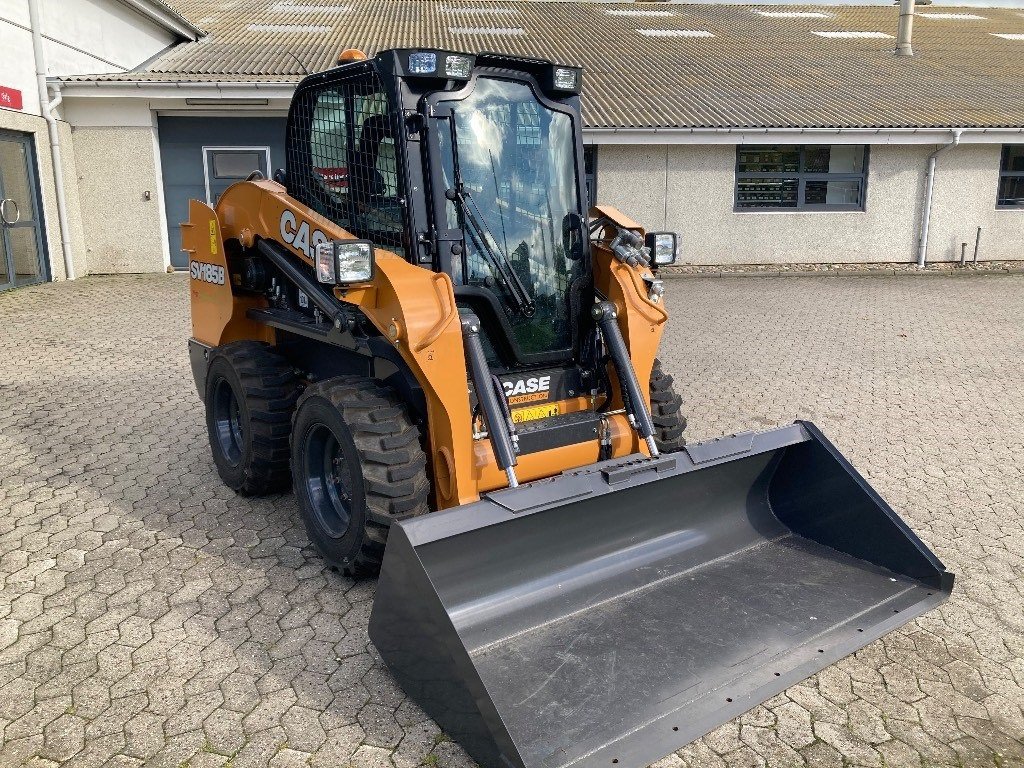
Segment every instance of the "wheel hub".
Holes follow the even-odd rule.
[[[303,445],[305,459],[302,463],[307,494],[317,524],[326,535],[335,539],[343,537],[350,528],[352,495],[351,490],[351,474],[337,438],[327,425],[317,423],[307,431]]]
[[[241,459],[244,443],[244,431],[240,403],[229,381],[221,377],[214,387],[213,408],[213,415],[216,443],[223,457],[233,466],[237,466]]]

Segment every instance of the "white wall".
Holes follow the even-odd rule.
[[[93,74],[126,71],[149,59],[173,43],[175,36],[145,17],[114,0],[43,0],[40,4],[40,30],[44,38],[43,46],[47,64],[47,75]],[[39,115],[39,107],[27,0],[0,0],[0,85],[21,89],[24,99],[23,111]]]
[[[1001,145],[961,145],[938,156],[936,172],[934,199],[927,257],[929,261],[959,260],[961,243],[968,242],[967,257],[971,258],[978,226],[982,228],[980,259],[1024,259],[1024,209],[996,209]]]
[[[870,148],[866,211],[851,212],[734,211],[735,145],[603,145],[598,150],[598,201],[616,206],[651,229],[675,230],[681,236],[681,262],[699,264],[815,263],[842,262],[909,262],[915,260],[926,161],[932,145],[874,145]],[[971,252],[977,225],[983,228],[981,257],[985,259],[1024,259],[1024,210],[997,210],[995,206],[1000,145],[963,145],[941,155],[936,176],[928,260],[959,259],[960,242],[968,241]]]

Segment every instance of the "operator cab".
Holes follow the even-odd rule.
[[[298,87],[288,119],[286,184],[289,194],[364,240],[452,278],[459,310],[479,315],[488,363],[499,372],[548,367],[575,368],[593,294],[586,226],[586,194],[579,103],[582,70],[545,61],[492,54],[473,55],[439,50],[385,50],[372,59],[351,61],[306,78]]]

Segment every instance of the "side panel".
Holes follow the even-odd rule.
[[[473,468],[474,459],[471,420],[462,336],[450,277],[414,265],[386,250],[376,249],[376,272],[372,284],[334,289],[339,300],[358,306],[374,326],[394,345],[423,389],[427,407],[436,507],[445,508],[477,500],[480,496]],[[226,238],[237,238],[245,244],[257,236],[284,244],[297,257],[311,266],[316,243],[336,239],[352,239],[352,234],[288,196],[281,185],[270,181],[236,183],[223,194],[216,210]]]
[[[247,309],[261,307],[265,304],[256,297],[239,297],[232,293],[223,236],[217,214],[208,205],[192,199],[189,204],[189,220],[181,225],[182,247],[188,257],[193,338],[212,347],[233,341],[252,339],[272,342],[274,338],[272,329],[249,320],[246,315]]]

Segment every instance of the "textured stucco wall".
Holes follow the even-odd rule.
[[[0,129],[8,130],[31,135],[34,141],[36,166],[42,201],[45,230],[45,249],[51,278],[60,281],[66,277],[55,191],[52,159],[46,122],[41,117],[9,110],[0,110]],[[58,123],[65,183],[65,197],[68,214],[70,238],[76,275],[80,276],[86,272],[85,240],[77,185],[76,162],[70,127],[66,122]]]
[[[1024,259],[1024,209],[996,209],[1001,145],[961,145],[942,153],[937,160],[932,216],[927,257],[929,261],[959,260],[961,243],[968,242],[967,259],[971,258],[978,227],[982,227],[982,238],[979,253],[981,259]]]
[[[73,132],[78,174],[78,185],[87,243],[87,266],[90,273],[160,272],[165,269],[163,234],[161,226],[162,196],[156,166],[154,128],[137,127],[76,127]],[[144,199],[148,190],[151,199]]]
[[[650,228],[676,231],[682,239],[681,262],[704,264],[867,262],[907,262],[915,260],[927,156],[935,147],[922,145],[874,145],[870,149],[866,210],[861,212],[734,212],[735,145],[606,145],[598,149],[598,201],[616,206]],[[1024,210],[995,210],[1000,145],[962,145],[941,155],[936,177],[928,260],[959,259],[959,243],[967,240],[971,252],[977,226],[983,226],[982,259],[1024,259]]]

